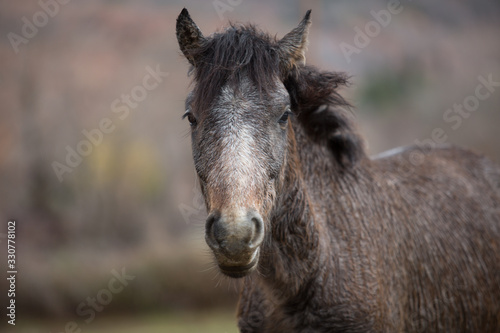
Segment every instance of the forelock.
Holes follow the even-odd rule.
[[[234,91],[238,92],[238,85],[243,78],[248,78],[260,93],[267,93],[272,89],[276,88],[276,78],[280,76],[279,67],[279,58],[276,49],[276,40],[268,35],[258,30],[253,25],[241,26],[232,25],[223,32],[216,33],[204,41],[200,48],[192,51],[195,59],[197,59],[196,66],[193,70],[195,83],[193,103],[194,107],[205,109],[212,105],[224,86],[232,87]]]

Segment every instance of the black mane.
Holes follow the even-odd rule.
[[[321,71],[312,66],[301,66],[285,77],[284,84],[290,95],[293,109],[298,111],[298,119],[308,135],[316,142],[327,146],[341,167],[347,167],[352,166],[366,155],[362,138],[357,132],[356,126],[352,120],[351,105],[339,94],[338,89],[349,84],[348,76],[344,73]]]
[[[201,47],[190,52],[197,61],[194,70],[196,86],[194,105],[205,107],[211,105],[224,85],[229,84],[237,88],[241,75],[246,75],[261,92],[266,92],[275,87],[274,80],[279,74],[279,58],[276,52],[276,40],[268,35],[260,31],[253,25],[242,26],[232,25],[223,32],[216,33],[203,41]]]

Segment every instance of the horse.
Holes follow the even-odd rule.
[[[376,158],[368,157],[363,138],[358,132],[351,106],[338,91],[350,83],[346,73],[323,71],[304,63],[308,30],[311,23],[309,10],[297,27],[280,39],[263,32],[253,25],[232,24],[224,30],[205,37],[184,7],[176,22],[176,34],[181,52],[190,64],[193,86],[186,99],[184,117],[190,122],[193,160],[208,214],[205,226],[205,239],[222,274],[243,281],[236,313],[240,332],[500,332],[500,168],[488,158],[474,152],[453,146],[441,146],[430,149],[409,146]]]

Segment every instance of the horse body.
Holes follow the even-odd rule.
[[[225,33],[206,40],[185,10],[178,18],[177,32],[181,49],[194,68],[196,86],[188,102],[187,114],[193,127],[193,155],[210,216],[207,221],[206,238],[223,273],[232,277],[243,277],[244,282],[238,307],[238,324],[241,332],[500,332],[500,169],[486,158],[465,150],[453,147],[424,150],[414,146],[378,159],[369,159],[349,113],[344,110],[349,106],[336,90],[348,82],[344,74],[319,71],[300,62],[309,20],[309,13],[298,27],[278,42],[259,34],[252,28],[231,27]],[[219,88],[207,87],[206,82],[219,82]],[[288,120],[289,108],[295,115]]]
[[[297,153],[302,166],[302,177],[292,188],[301,193],[279,209],[273,222],[273,239],[266,244],[269,257],[261,261],[260,275],[247,278],[239,306],[240,327],[242,332],[498,332],[500,316],[500,267],[499,263],[500,171],[490,160],[459,148],[449,147],[425,152],[421,165],[416,167],[409,162],[412,152],[422,153],[418,147],[410,147],[399,154],[376,160],[365,157],[347,173],[338,174],[339,165],[323,147],[317,147],[303,136],[305,142],[297,143]],[[330,177],[321,176],[326,169]]]

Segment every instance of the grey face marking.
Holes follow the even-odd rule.
[[[287,112],[289,104],[289,95],[281,82],[276,78],[276,89],[269,93],[259,92],[248,79],[242,78],[236,88],[227,84],[222,88],[219,96],[208,110],[198,106],[198,110],[187,109],[192,119],[196,118],[192,127],[193,157],[209,214],[206,226],[206,241],[212,249],[223,272],[229,270],[228,275],[235,276],[230,267],[238,266],[247,267],[254,266],[258,259],[259,247],[263,239],[269,212],[274,202],[277,184],[286,156],[288,123],[281,121],[283,114]],[[191,103],[188,96],[187,107]]]
[[[235,208],[250,205],[256,206],[255,198],[248,195],[255,191],[258,184],[262,182],[265,175],[265,166],[263,166],[263,155],[260,151],[256,139],[258,135],[258,128],[254,124],[250,123],[252,108],[252,103],[245,99],[237,99],[235,90],[226,86],[222,90],[220,99],[212,112],[220,114],[220,144],[218,159],[215,166],[209,173],[208,182],[224,184],[227,191],[226,195],[232,199],[227,204]]]
[[[210,110],[206,110],[195,131],[193,136],[195,164],[200,176],[205,184],[209,207],[213,209],[239,209],[252,208],[258,210],[266,195],[270,175],[283,163],[283,153],[286,143],[286,129],[279,125],[277,121],[288,104],[288,94],[280,81],[278,88],[271,96],[262,96],[248,79],[243,79],[237,87],[224,86],[219,97]]]

